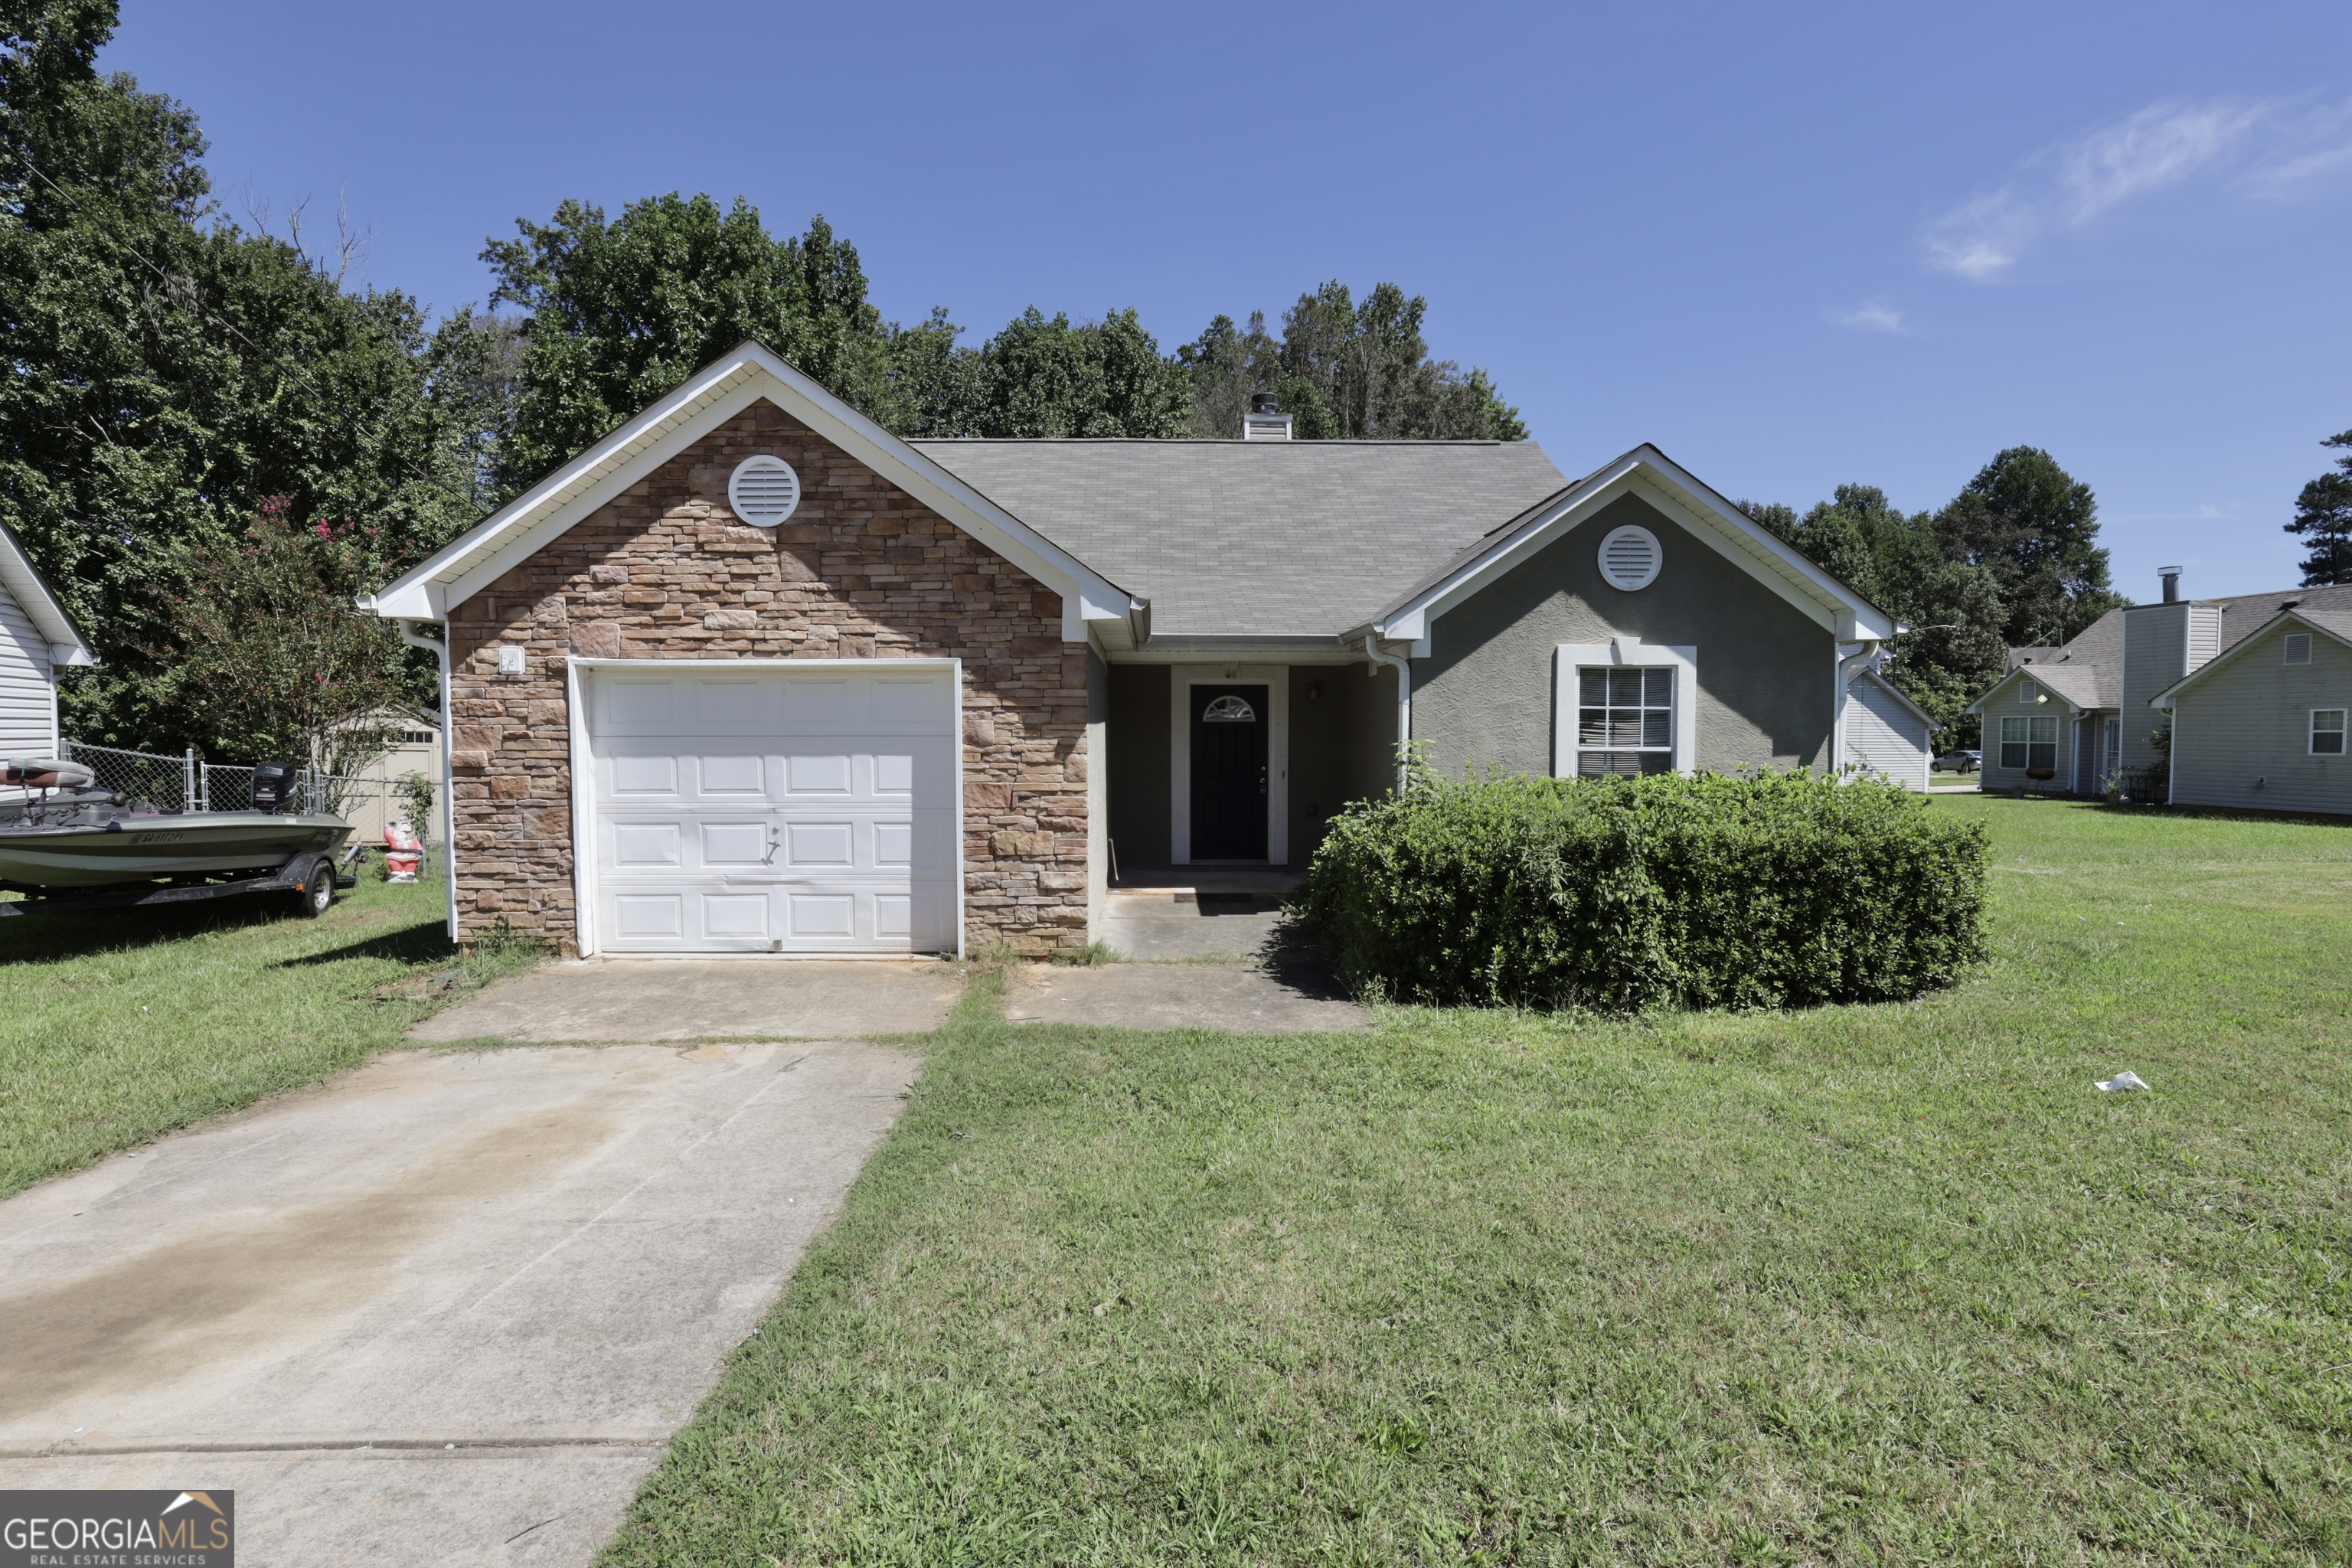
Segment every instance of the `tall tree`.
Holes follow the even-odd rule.
[[[2007,611],[2004,637],[2011,646],[2053,646],[2063,643],[2124,600],[2110,586],[2107,551],[2097,544],[2096,504],[2089,486],[2070,477],[2045,450],[2021,446],[1999,452],[1938,515],[1936,528],[1950,556],[1991,572]]]
[[[1788,507],[1740,503],[1749,516],[1794,545],[1801,552],[1895,616],[1906,627],[1890,651],[1885,669],[1895,684],[1946,727],[1945,744],[1967,744],[1976,737],[1976,721],[1960,711],[2006,668],[2005,612],[1994,576],[1989,569],[1948,556],[1932,513],[1904,514],[1875,487],[1847,483],[1801,517]]]
[[[2304,586],[2352,584],[2352,454],[2337,458],[2335,470],[2310,480],[2299,494],[2294,519],[2284,525],[2284,530],[2304,539],[2308,550],[2302,566]],[[2352,448],[2352,430],[2322,440],[2325,447]]]
[[[498,279],[491,304],[510,303],[526,312],[517,400],[500,465],[503,486],[516,490],[588,446],[720,353],[747,338],[759,339],[853,405],[889,420],[888,334],[871,303],[857,252],[819,216],[802,237],[779,242],[768,234],[756,209],[740,197],[724,211],[706,194],[685,199],[675,192],[629,204],[610,222],[601,207],[567,199],[545,225],[517,219],[518,238],[488,241],[481,255]]]
[[[1335,280],[1302,296],[1283,317],[1283,339],[1271,353],[1262,318],[1254,315],[1246,335],[1223,315],[1177,356],[1193,374],[1195,434],[1231,437],[1239,433],[1238,411],[1252,392],[1274,392],[1300,438],[1425,439],[1526,439],[1527,431],[1516,409],[1503,403],[1484,371],[1431,358],[1422,333],[1427,301],[1383,281],[1358,305],[1346,285]]]
[[[112,0],[12,0],[0,9],[0,324],[12,363],[0,384],[0,509],[99,648],[101,667],[71,674],[61,692],[67,731],[81,739],[177,749],[187,727],[165,695],[178,642],[172,607],[205,554],[233,546],[266,497],[282,496],[299,514],[363,526],[370,548],[389,563],[413,559],[473,520],[447,411],[435,396],[422,310],[401,293],[349,294],[295,245],[215,221],[194,114],[121,74],[101,79],[92,61],[116,25]]]

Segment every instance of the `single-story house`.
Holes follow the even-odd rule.
[[[2171,803],[2352,814],[2352,783],[2312,729],[2352,699],[2343,678],[2335,626],[2352,616],[2352,586],[2302,588],[2203,600],[2182,598],[2178,566],[2163,569],[2161,601],[2111,611],[2062,647],[2011,648],[2009,671],[1969,708],[1984,721],[1982,785],[1989,790],[2025,787],[2084,796],[2102,795],[2111,775],[2145,777],[2170,761],[2167,797]],[[2170,752],[2157,738],[2170,731]]]
[[[99,661],[60,602],[38,574],[17,537],[0,524],[0,758],[60,757],[63,745],[57,693],[58,673],[62,668],[93,666]],[[0,799],[21,798],[23,791],[0,785]]]
[[[1844,764],[1852,683],[1896,630],[1894,621],[1646,445],[1570,483],[1532,442],[1291,442],[1279,415],[1253,415],[1240,440],[900,440],[754,342],[727,354],[364,604],[443,658],[453,934],[503,921],[585,952],[955,951],[992,939],[1034,953],[1089,941],[1114,869],[1302,865],[1344,804],[1395,787],[1401,742],[1437,767],[1586,774]]]
[[[2352,816],[2352,756],[2347,756],[2347,719],[2352,709],[2352,586],[2307,590],[2151,700],[2151,707],[2170,712],[2170,803]]]
[[[1857,672],[1850,684],[1846,710],[1846,762],[1863,772],[1905,787],[1925,791],[1931,788],[1935,734],[1940,727],[1930,714],[1898,689],[1874,658]]]

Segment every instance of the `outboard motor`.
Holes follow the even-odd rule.
[[[295,801],[298,767],[290,763],[258,763],[253,769],[251,802],[254,810],[270,814],[278,814],[290,807],[299,811],[299,803]]]

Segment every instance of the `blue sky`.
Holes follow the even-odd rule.
[[[2299,486],[2328,464],[2318,440],[2351,426],[2352,7],[2335,5],[1373,6],[437,4],[365,8],[243,0],[125,0],[122,30],[102,59],[200,113],[224,209],[243,223],[248,192],[278,216],[306,196],[314,230],[342,199],[372,237],[362,277],[446,309],[487,296],[481,243],[572,195],[607,206],[669,189],[750,198],[779,234],[822,212],[858,247],[885,315],[913,321],[940,303],[978,337],[1029,304],[1083,317],[1133,304],[1169,350],[1221,311],[1278,310],[1321,279],[1394,280],[1429,298],[1432,348],[1487,370],[1570,475],[1649,439],[1727,494],[1806,505],[1848,479],[1877,484],[1906,509],[1939,506],[1999,447],[2041,445],[2096,490],[2119,588],[2151,599],[2158,563],[2181,561],[2200,596],[2292,585],[2300,551],[2281,530]]]

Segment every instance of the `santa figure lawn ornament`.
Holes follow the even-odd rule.
[[[386,851],[387,880],[395,883],[414,883],[417,881],[423,849],[422,842],[410,824],[405,819],[395,819],[387,824],[384,834]]]

